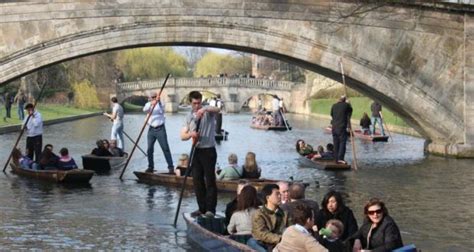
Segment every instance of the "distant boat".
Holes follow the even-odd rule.
[[[326,160],[322,159],[312,160],[306,157],[299,154],[298,160],[300,164],[304,166],[311,167],[324,170],[349,170],[351,169],[351,165],[347,164],[343,164],[337,163],[333,160]]]
[[[353,130],[354,136],[355,137],[363,140],[375,142],[387,142],[389,138],[389,136],[385,135],[385,136],[376,131],[375,135],[371,136],[370,134],[368,135],[363,133],[361,130],[357,129],[358,130]],[[324,131],[326,132],[324,133],[332,134],[332,128],[330,127],[326,127]]]
[[[191,217],[190,213],[184,213],[183,216],[185,221],[187,225],[187,237],[202,248],[207,251],[216,251],[237,252],[241,251],[250,252],[256,251],[250,247],[242,243],[233,240],[228,237],[218,233],[218,230],[222,230],[225,226],[223,222],[225,218],[216,216],[218,218],[207,218],[199,217],[200,219],[195,218]]]
[[[148,184],[159,185],[168,185],[177,187],[181,187],[183,183],[184,176],[177,176],[173,174],[165,173],[150,173],[135,171],[134,173],[137,177],[140,182]],[[229,192],[236,192],[237,187],[239,182],[239,178],[235,180],[217,180],[216,182],[218,191]],[[263,188],[264,185],[277,183],[280,180],[264,179],[245,179],[259,191]],[[193,181],[192,177],[188,177],[186,181],[186,186],[189,188],[193,188]]]
[[[292,128],[291,126],[285,127],[287,126],[279,126],[267,125],[263,125],[251,124],[250,127],[254,129],[265,130],[282,131],[287,131],[288,129],[291,130]]]
[[[107,173],[114,170],[119,170],[123,168],[127,159],[128,155],[124,155],[123,157],[114,157],[98,156],[90,154],[87,154],[82,156],[83,168],[86,170],[91,170],[96,172],[97,173]]]
[[[67,170],[41,170],[25,169],[18,166],[10,162],[11,169],[12,168],[11,172],[19,176],[26,177],[39,180],[59,183],[68,184],[84,183],[88,183],[94,174],[93,171],[79,169]]]

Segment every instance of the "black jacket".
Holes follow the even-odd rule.
[[[341,134],[345,132],[348,126],[350,118],[352,114],[352,108],[350,104],[346,102],[338,102],[333,105],[331,109],[331,113],[332,121],[331,120],[332,128],[332,132],[337,134]]]
[[[350,239],[360,239],[363,249],[369,249],[373,252],[378,252],[391,251],[398,248],[403,247],[403,244],[399,229],[393,219],[389,216],[385,216],[379,226],[372,230],[372,234],[370,238],[370,243],[367,248],[367,237],[372,224],[371,222],[367,221],[363,224],[357,232]]]
[[[360,121],[360,126],[363,128],[369,128],[371,124],[371,122],[370,118],[366,117],[363,117]]]
[[[324,228],[327,222],[331,219],[338,219],[343,223],[344,227],[344,231],[340,238],[340,240],[344,241],[353,234],[357,232],[358,228],[357,222],[351,209],[345,207],[334,214],[331,214],[330,212],[323,209],[317,214],[315,219],[315,223],[319,229]]]

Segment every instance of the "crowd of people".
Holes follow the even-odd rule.
[[[119,148],[117,144],[117,140],[113,139],[109,141],[110,140],[104,139],[100,139],[96,141],[96,146],[91,152],[92,155],[106,157],[122,157],[126,154],[125,153],[121,148]]]
[[[333,252],[358,251],[389,251],[402,247],[403,245],[399,229],[394,220],[389,215],[384,202],[376,198],[370,199],[364,207],[364,223],[359,229],[357,222],[351,209],[345,205],[342,195],[336,191],[329,191],[324,197],[320,205],[316,202],[305,198],[305,185],[298,183],[294,183],[289,186],[285,181],[282,186],[275,184],[268,184],[263,187],[260,193],[245,180],[241,180],[238,185],[236,198],[226,206],[226,219],[227,229],[231,239],[246,244],[257,251],[329,251]],[[288,198],[284,201],[285,192]]]
[[[334,146],[331,142],[326,145],[326,151],[323,146],[319,145],[315,151],[312,146],[301,139],[298,139],[296,143],[296,150],[300,155],[304,156],[309,159],[314,160],[332,160],[335,158],[334,151]]]
[[[67,170],[78,169],[77,165],[75,161],[69,154],[69,150],[66,148],[61,148],[59,152],[60,155],[55,154],[53,150],[53,145],[47,143],[39,156],[39,160],[35,161],[28,155],[23,154],[20,149],[16,148],[13,151],[12,156],[12,160],[14,164],[18,167],[25,169],[40,170]],[[29,149],[26,149],[27,154]]]
[[[256,154],[252,152],[247,152],[244,165],[240,166],[238,164],[238,158],[236,154],[232,153],[228,156],[228,166],[227,166],[221,170],[220,169],[216,170],[216,175],[218,180],[234,180],[242,178],[251,179],[256,179],[260,178],[261,174],[261,168],[257,165],[256,158]]]

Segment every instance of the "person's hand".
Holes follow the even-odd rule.
[[[356,252],[357,252],[361,251],[362,247],[361,243],[359,239],[356,239],[354,242],[353,250],[351,251]]]
[[[197,118],[199,119],[202,118],[202,117],[206,111],[206,109],[204,108],[199,109],[196,113],[195,112]]]
[[[158,101],[156,99],[152,99],[150,102],[153,107]]]
[[[108,116],[108,113],[104,112],[103,113],[104,116]]]

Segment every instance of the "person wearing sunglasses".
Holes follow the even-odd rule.
[[[394,220],[389,216],[388,211],[383,201],[377,198],[371,198],[364,208],[365,222],[352,237],[354,240],[353,252],[360,251],[366,251],[368,250],[373,252],[380,251],[391,251],[398,248],[403,247],[403,244],[399,229]]]

